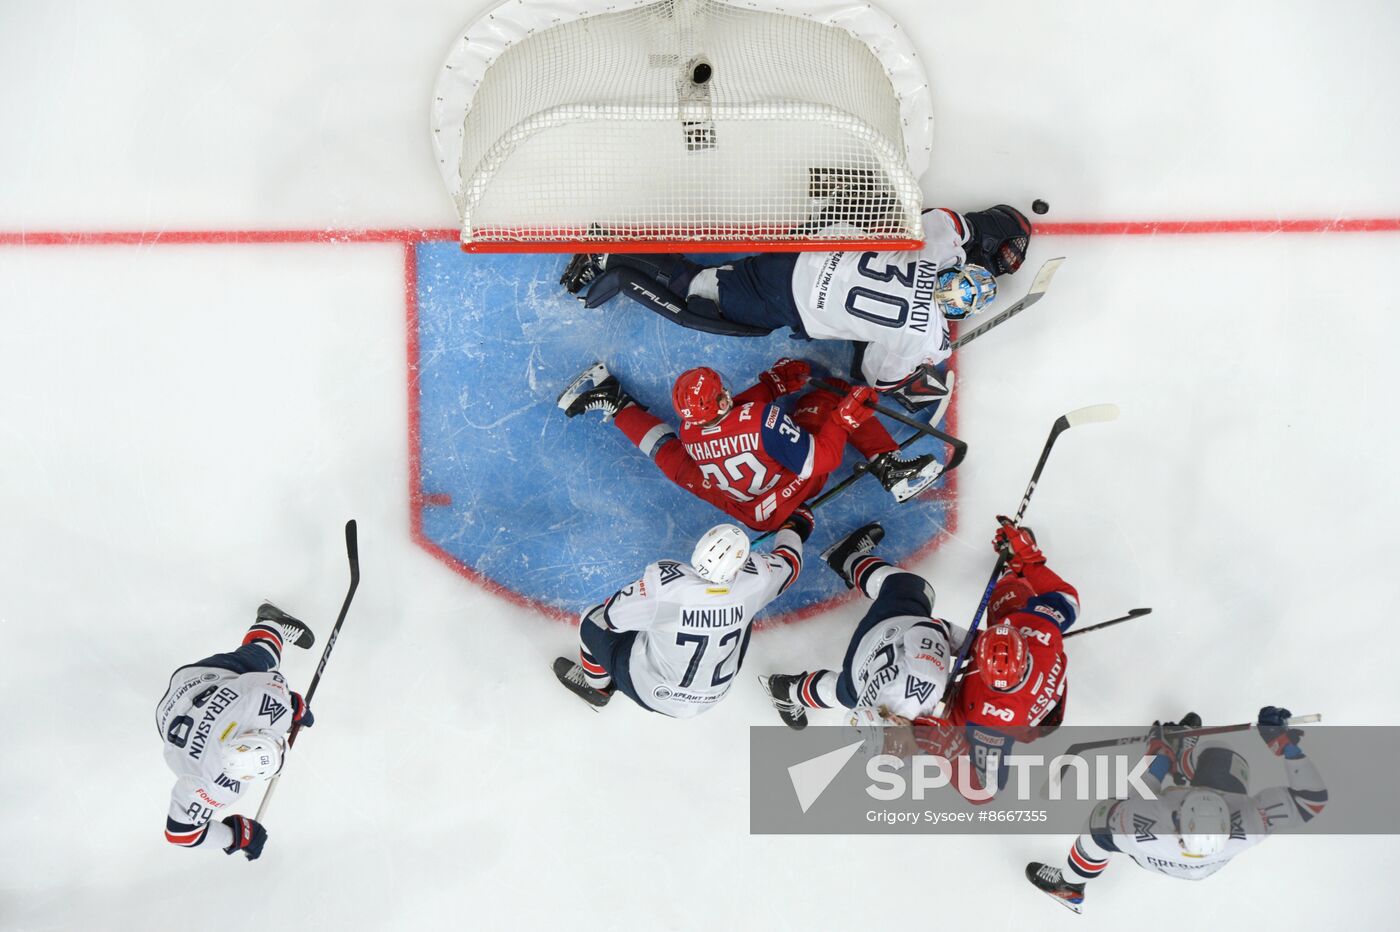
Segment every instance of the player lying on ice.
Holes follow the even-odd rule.
[[[964,319],[985,307],[996,295],[996,276],[1016,272],[1024,260],[1032,230],[1028,219],[1013,207],[1002,205],[964,215],[941,207],[925,211],[923,251],[765,253],[707,269],[678,255],[577,255],[560,281],[574,295],[586,289],[585,305],[596,308],[622,293],[667,318],[692,329],[725,335],[762,336],[787,326],[799,338],[853,341],[858,348],[851,375],[880,390],[894,392],[913,408],[943,400],[952,389],[951,378],[934,369],[952,354],[947,321]]]
[[[1063,869],[1034,861],[1026,866],[1027,880],[1077,913],[1082,912],[1086,884],[1103,873],[1113,852],[1125,853],[1145,869],[1178,879],[1201,880],[1223,868],[1231,859],[1283,827],[1295,827],[1310,820],[1324,809],[1329,796],[1316,765],[1303,754],[1299,744],[1304,732],[1287,726],[1291,713],[1285,708],[1266,706],[1258,714],[1259,738],[1284,761],[1288,785],[1271,787],[1249,796],[1249,766],[1243,755],[1223,745],[1207,742],[1196,746],[1194,737],[1172,740],[1161,723],[1155,723],[1147,754],[1154,759],[1144,780],[1157,798],[1104,800],[1091,811],[1086,831],[1071,845]],[[1181,724],[1199,728],[1200,717],[1191,716]],[[1169,775],[1186,785],[1163,786]]]
[[[571,418],[586,412],[598,412],[613,423],[674,482],[756,531],[778,529],[794,509],[820,492],[830,473],[841,465],[847,440],[867,459],[869,469],[900,502],[914,496],[938,479],[943,467],[930,454],[903,459],[896,444],[867,403],[875,391],[866,387],[851,388],[844,397],[825,390],[813,390],[797,399],[791,416],[776,401],[801,390],[810,378],[808,363],[784,358],[760,375],[758,384],[732,397],[715,371],[701,366],[683,373],[673,385],[673,403],[682,420],[679,434],[628,395],[602,363],[595,363],[575,378],[558,398],[558,405]]]
[[[690,718],[715,706],[727,693],[745,658],[754,618],[795,581],[801,570],[803,543],[813,528],[811,511],[799,509],[787,517],[771,553],[751,553],[749,540],[741,528],[728,524],[717,525],[700,538],[689,564],[665,559],[648,565],[639,579],[582,614],[579,633],[579,664],[560,656],[552,669],[563,685],[593,705],[603,707],[618,690],[644,708],[676,718]]]
[[[307,625],[264,602],[238,650],[213,655],[176,670],[156,712],[156,724],[164,745],[165,761],[177,776],[166,821],[166,841],[184,847],[199,847],[206,842],[230,855],[242,851],[250,861],[259,857],[268,836],[265,828],[249,817],[231,814],[218,821],[211,821],[218,812],[234,804],[250,785],[268,780],[281,770],[287,748],[286,737],[294,724],[310,728],[315,720],[301,695],[291,691],[277,669],[286,641],[304,649],[313,645],[314,637]]]
[[[878,523],[858,529],[822,555],[837,573],[874,602],[852,637],[841,671],[827,670],[769,677],[766,685],[783,721],[792,728],[806,727],[806,708],[872,709],[877,717],[901,726],[914,725],[913,738],[924,751],[954,760],[967,755],[975,768],[969,780],[954,782],[973,802],[985,802],[995,794],[985,792],[987,756],[1009,754],[1016,740],[1029,741],[1062,721],[1065,707],[1067,665],[1062,636],[1078,617],[1078,592],[1049,568],[1031,532],[1002,516],[993,546],[1007,559],[1006,570],[993,591],[988,607],[989,627],[978,634],[971,650],[977,667],[953,686],[946,719],[931,716],[947,684],[950,644],[961,644],[967,633],[931,616],[934,591],[922,578],[893,566],[871,552],[884,535]],[[998,768],[998,789],[1004,787],[1010,769]]]

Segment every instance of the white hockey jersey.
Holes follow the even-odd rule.
[[[923,215],[925,246],[921,252],[844,252],[799,254],[793,274],[792,291],[806,334],[814,339],[848,340],[869,343],[861,366],[865,382],[879,389],[893,388],[923,363],[937,364],[952,354],[948,323],[933,300],[938,272],[965,262],[966,223],[958,214],[939,207]]]
[[[675,718],[689,718],[708,710],[728,692],[743,662],[755,617],[796,580],[801,568],[802,542],[792,530],[781,530],[776,536],[777,547],[770,553],[753,553],[732,584],[719,586],[705,579],[686,563],[664,560],[649,564],[640,580],[615,593],[602,607],[604,625],[613,630],[639,632],[631,651],[629,667],[633,687],[649,708]]]
[[[879,622],[861,638],[851,656],[850,674],[856,695],[854,724],[874,723],[888,716],[898,716],[911,721],[930,715],[942,697],[948,681],[950,665],[949,630],[944,622],[924,616],[896,616]]]
[[[229,736],[254,730],[284,736],[292,725],[293,705],[289,688],[279,671],[237,674],[217,667],[191,666],[178,669],[156,711],[156,725],[164,744],[165,761],[178,778],[171,794],[166,830],[169,842],[190,847],[202,843],[209,820],[222,817],[248,787],[224,773],[220,743]]]
[[[1313,818],[1325,806],[1326,792],[1319,772],[1308,757],[1284,761],[1290,785],[1271,787],[1254,796],[1220,792],[1230,811],[1230,836],[1221,853],[1207,857],[1186,856],[1180,848],[1174,817],[1190,787],[1171,787],[1160,789],[1147,780],[1159,797],[1155,800],[1131,799],[1102,804],[1109,806],[1106,821],[1117,849],[1133,858],[1141,867],[1179,879],[1202,880],[1224,867],[1230,860],[1258,843],[1284,825],[1298,825]]]

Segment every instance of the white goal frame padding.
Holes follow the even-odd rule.
[[[488,68],[509,48],[536,33],[588,16],[623,12],[655,2],[651,0],[622,0],[602,6],[585,0],[506,0],[474,21],[456,39],[438,76],[431,108],[431,135],[440,173],[461,217],[467,194],[462,176],[463,129],[473,97]],[[722,0],[728,7],[786,14],[844,30],[868,48],[884,70],[897,100],[904,145],[903,159],[915,181],[927,170],[931,152],[933,127],[930,84],[906,31],[885,13],[868,4],[819,0],[799,0],[781,5],[759,0]]]

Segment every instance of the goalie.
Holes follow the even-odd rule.
[[[1023,264],[1032,229],[1025,215],[1005,204],[964,215],[945,208],[928,209],[923,218],[925,245],[921,252],[764,253],[708,269],[677,255],[574,255],[560,283],[589,307],[599,307],[621,293],[685,327],[720,335],[763,336],[786,326],[798,338],[854,341],[856,350],[851,373],[882,392],[891,392],[911,409],[945,401],[952,388],[952,376],[937,369],[952,353],[948,321],[964,319],[986,307],[996,296],[996,275],[1012,274]]]

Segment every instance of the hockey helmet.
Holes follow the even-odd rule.
[[[682,373],[676,380],[673,387],[673,404],[678,414],[687,422],[707,423],[726,413],[730,402],[721,377],[715,370],[707,367],[696,367]]]
[[[232,737],[222,744],[224,774],[232,779],[245,781],[266,780],[277,774],[283,764],[286,747],[285,737],[264,731],[250,731]]]
[[[983,309],[995,299],[997,288],[995,277],[988,269],[973,263],[944,270],[938,274],[935,299],[944,317],[950,320],[959,320],[972,315]]]
[[[1225,800],[1216,792],[1203,789],[1191,789],[1184,796],[1179,806],[1173,813],[1173,821],[1182,853],[1189,858],[1204,858],[1216,855],[1223,851],[1230,834],[1230,812]]]
[[[747,561],[750,553],[750,543],[744,531],[734,524],[720,524],[707,531],[698,542],[691,559],[692,566],[705,580],[718,584],[727,584],[735,579]]]
[[[1249,766],[1247,760],[1238,752],[1218,743],[1206,743],[1193,748],[1194,770],[1190,776],[1191,786],[1231,793],[1248,794]]]
[[[1020,631],[1008,624],[1003,623],[992,626],[979,635],[975,644],[975,654],[978,666],[978,673],[988,686],[999,691],[1006,691],[1018,688],[1028,673],[1028,655],[1025,640]]]

